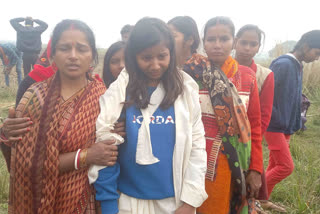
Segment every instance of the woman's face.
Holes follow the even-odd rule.
[[[310,63],[314,61],[319,59],[320,55],[320,49],[318,48],[310,48],[306,46],[305,46],[303,50],[304,54],[304,56],[303,61],[307,63]]]
[[[117,78],[120,73],[124,67],[124,49],[122,48],[116,52],[111,58],[109,64],[109,68],[111,73],[114,78]]]
[[[227,25],[219,24],[218,25],[210,27],[208,29],[205,35],[204,43],[204,47],[209,59],[215,64],[221,66],[223,65],[226,59],[227,59],[231,52],[233,47],[233,36],[231,30]]]
[[[178,31],[173,25],[169,25],[169,27],[172,33],[175,40],[176,56],[179,57],[183,54],[185,45],[184,34]]]
[[[148,79],[148,85],[151,86],[157,86],[161,79],[163,75],[167,70],[169,66],[170,62],[170,52],[164,42],[161,42],[161,43],[145,49],[136,55],[136,57],[137,63],[141,71],[145,74]]]
[[[259,36],[255,30],[247,30],[249,31],[245,31],[241,36],[242,37],[237,38],[235,42],[236,57],[240,62],[243,61],[251,61],[256,54],[258,53],[260,46]]]
[[[53,60],[58,68],[61,76],[70,79],[76,79],[84,77],[89,70],[91,64],[93,59],[92,50],[88,42],[85,34],[78,30],[74,29],[72,30],[67,30],[63,32],[61,36],[56,45],[56,51],[54,57],[53,55]]]

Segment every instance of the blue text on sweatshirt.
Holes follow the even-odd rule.
[[[118,207],[117,200],[119,196],[117,189],[126,194],[133,197],[150,200],[155,199],[161,199],[174,196],[172,159],[175,143],[175,115],[173,106],[165,110],[158,108],[150,119],[150,131],[153,153],[160,161],[155,164],[143,166],[135,163],[135,158],[137,142],[138,130],[143,120],[141,115],[141,111],[132,105],[126,111],[126,125],[127,139],[125,143],[120,146],[119,151],[118,162],[115,166],[105,168],[99,171],[99,176],[94,184],[96,191],[96,200],[101,202],[102,214],[106,213],[111,214],[119,212]],[[150,95],[156,88],[149,88]]]

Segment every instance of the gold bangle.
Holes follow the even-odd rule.
[[[81,149],[80,156],[79,167],[82,168],[87,166],[86,162],[87,160],[87,148],[82,150]]]

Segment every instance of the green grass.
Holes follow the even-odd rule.
[[[308,112],[307,130],[303,132],[298,132],[290,138],[290,149],[295,167],[294,172],[287,178],[275,186],[270,198],[274,202],[283,204],[287,208],[288,212],[293,214],[314,213],[320,213],[320,101],[320,96],[318,97],[312,97],[313,102]],[[264,143],[264,163],[267,167],[268,159],[268,150],[266,144]]]

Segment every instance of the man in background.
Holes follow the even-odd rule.
[[[14,44],[8,43],[3,43],[5,44],[0,44],[0,57],[2,61],[4,67],[3,71],[5,76],[5,80],[6,86],[8,86],[9,88],[10,82],[9,75],[13,67],[16,66],[16,70],[17,74],[18,84],[20,84],[22,79],[21,67],[22,61],[22,53],[16,48]]]
[[[24,18],[15,18],[10,20],[12,27],[16,30],[17,34],[17,40],[16,45],[18,50],[20,50],[23,54],[23,61],[24,77],[28,74],[35,63],[41,50],[42,43],[41,40],[41,34],[49,27],[46,23],[38,19],[32,19],[32,17],[28,17]],[[19,23],[24,21],[24,26]],[[38,26],[34,27],[34,23],[38,24]]]
[[[122,41],[126,42],[127,41],[132,30],[134,26],[128,24],[124,26],[123,26],[120,32]]]

